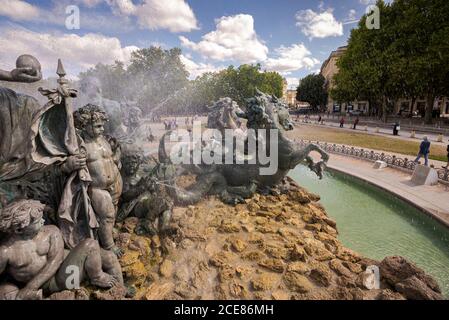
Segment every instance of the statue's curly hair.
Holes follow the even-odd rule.
[[[34,200],[29,200],[26,199],[13,202],[2,209],[0,209],[0,232],[7,233],[26,228],[38,215],[43,213],[45,205],[38,201]]]
[[[105,122],[109,120],[107,115],[105,111],[100,107],[96,105],[92,104],[88,104],[83,107],[79,109],[74,112],[74,122],[76,129],[83,130],[87,124],[94,122],[101,121]]]

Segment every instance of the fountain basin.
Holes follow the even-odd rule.
[[[400,255],[412,261],[431,275],[438,281],[445,296],[449,297],[449,230],[437,221],[424,214],[418,209],[392,194],[359,179],[333,170],[328,170],[322,180],[318,180],[314,173],[310,172],[306,167],[298,166],[289,174],[292,178],[305,188],[321,196],[321,202],[324,206],[329,216],[336,220],[339,232],[339,240],[347,247],[375,260],[381,260],[387,256]]]

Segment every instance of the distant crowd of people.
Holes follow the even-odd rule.
[[[178,123],[178,119],[176,117],[172,119],[165,119],[163,122],[166,131],[167,130],[174,130],[178,129],[179,125]],[[198,120],[200,116],[196,115],[192,117],[186,117],[184,123],[187,130],[191,130],[193,127],[194,122]]]

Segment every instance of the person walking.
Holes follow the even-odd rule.
[[[353,130],[356,130],[356,128],[359,122],[359,118],[358,115],[354,121]]]
[[[400,126],[398,122],[396,122],[393,127],[393,135],[397,136],[399,132],[400,128]]]
[[[431,143],[430,142],[426,136],[425,137],[424,135],[423,140],[420,145],[418,156],[416,158],[414,162],[416,163],[418,162],[420,158],[424,156],[425,160],[425,166],[428,166],[428,158],[430,151],[430,147]]]
[[[447,146],[447,163],[445,167],[442,168],[449,169],[449,143]]]
[[[344,126],[345,120],[343,116],[342,116],[340,120],[340,128],[344,128]]]

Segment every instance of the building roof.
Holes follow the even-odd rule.
[[[342,56],[345,51],[347,50],[347,46],[340,46],[342,47],[338,47],[337,50],[332,51],[328,59],[325,60],[322,65],[320,70],[321,74],[323,70],[327,65],[333,57],[338,57]]]

